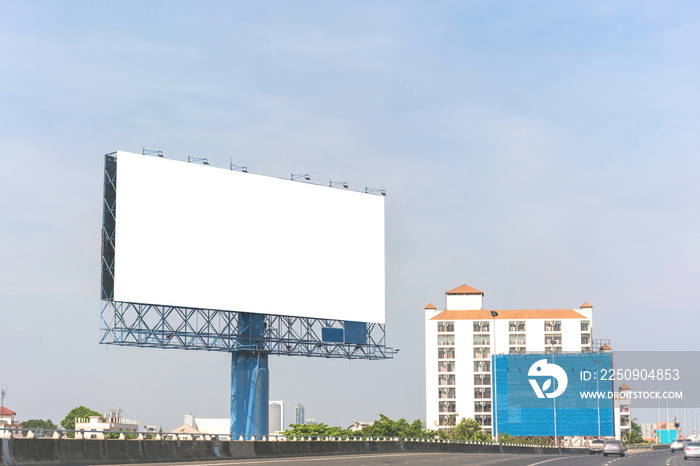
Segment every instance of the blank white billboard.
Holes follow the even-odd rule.
[[[303,317],[385,323],[384,198],[368,194],[119,151],[117,155],[114,300],[118,301]]]

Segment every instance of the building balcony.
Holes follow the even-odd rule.
[[[454,334],[441,334],[439,335],[438,336],[438,346],[454,346],[455,342],[455,338]]]
[[[475,375],[474,378],[474,385],[477,386],[490,386],[491,384],[491,376]]]
[[[446,332],[450,333],[454,333],[454,322],[439,322],[438,324],[437,331],[440,333],[446,333]]]
[[[491,403],[482,401],[480,402],[475,402],[474,405],[474,412],[477,413],[491,413]]]
[[[485,333],[489,333],[490,331],[490,323],[488,322],[475,322],[473,325],[473,331],[476,332]]]
[[[525,324],[515,325],[511,325],[513,324],[509,325],[509,332],[525,332]]]
[[[443,373],[447,373],[447,372],[451,373],[455,372],[455,364],[453,363],[442,363],[438,364],[438,372]]]
[[[455,376],[453,375],[442,375],[438,377],[438,385],[441,386],[454,386],[455,384]]]
[[[475,362],[474,365],[474,372],[480,373],[490,373],[490,362]]]
[[[454,402],[448,402],[444,401],[439,403],[439,407],[438,408],[440,413],[455,413],[456,411],[456,403]]]
[[[491,416],[487,415],[477,415],[475,420],[476,420],[479,425],[483,427],[486,426],[491,426],[492,424]]]

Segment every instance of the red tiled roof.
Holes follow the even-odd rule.
[[[446,294],[482,294],[483,296],[483,292],[476,289],[465,284],[446,292]]]
[[[436,309],[436,307],[431,303],[430,303],[424,308],[427,309]]]
[[[599,349],[604,350],[611,350],[611,347],[609,345],[605,344],[603,344],[603,346]]]
[[[0,415],[7,416],[16,415],[16,413],[12,411],[5,407],[2,407],[0,410]]]
[[[619,390],[629,390],[632,388],[630,387],[625,383],[626,384],[621,385],[619,388]]]
[[[509,319],[511,320],[522,319],[586,319],[586,317],[573,309],[519,309],[515,310],[495,310],[499,313],[496,319]],[[488,320],[492,319],[491,310],[445,310],[430,320]]]
[[[579,307],[581,308],[592,308],[593,306],[587,302],[584,303],[584,304]]]

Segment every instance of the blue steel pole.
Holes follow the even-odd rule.
[[[261,351],[263,347],[262,343],[264,335],[264,316],[259,314],[241,313],[239,319],[239,333],[240,337],[236,351],[232,352],[231,371],[231,401],[230,412],[231,416],[230,433],[233,437],[243,435],[246,440],[253,438],[260,439],[269,434],[269,385],[268,354]]]

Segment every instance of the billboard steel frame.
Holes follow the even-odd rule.
[[[238,351],[255,351],[280,355],[352,359],[393,359],[394,349],[385,345],[385,325],[368,322],[365,333],[367,344],[328,342],[322,340],[322,328],[345,329],[345,321],[270,315],[263,315],[263,331],[260,337],[251,339],[249,326],[239,317],[248,313],[121,302],[103,299],[101,317],[101,343],[125,346],[138,346],[159,348],[231,352]]]

